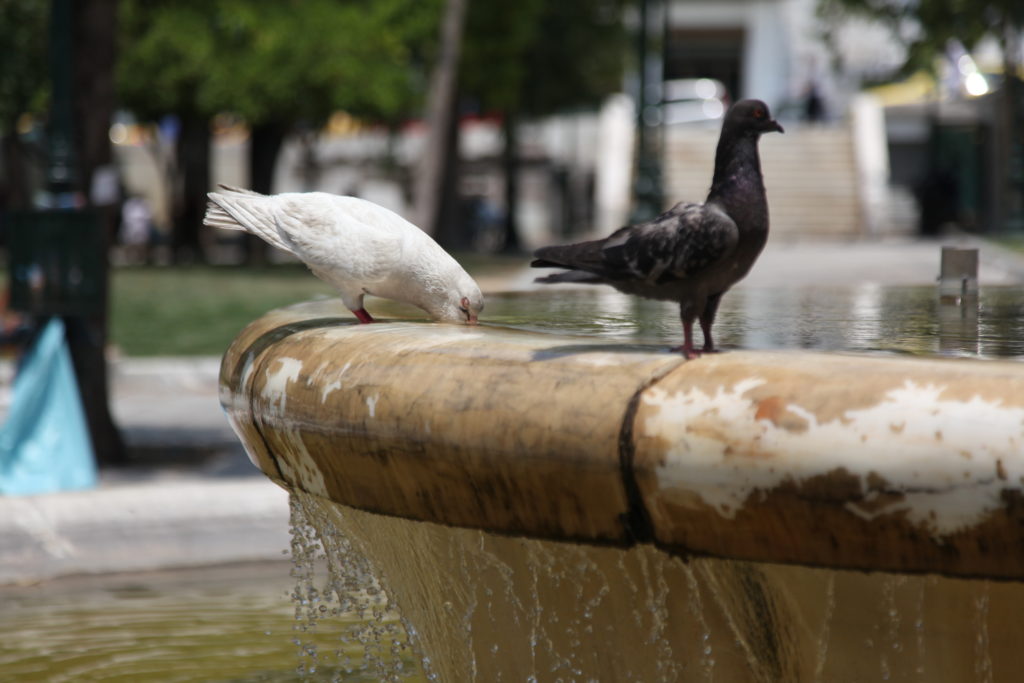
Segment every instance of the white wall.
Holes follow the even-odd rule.
[[[790,66],[790,29],[784,11],[788,0],[756,0],[749,2],[734,1],[718,2],[712,0],[707,2],[674,2],[669,6],[668,19],[670,25],[688,29],[742,29],[745,35],[741,65],[742,73],[740,98],[753,97],[764,100],[771,106],[777,106],[788,98]]]

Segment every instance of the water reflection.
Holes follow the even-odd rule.
[[[889,287],[867,284],[854,287],[790,288],[740,288],[724,297],[715,328],[716,342],[724,349],[810,349],[830,351],[865,351],[935,356],[1024,357],[1024,287],[984,287],[977,296],[951,302],[940,300],[935,286]],[[681,342],[681,329],[676,305],[626,296],[607,288],[550,290],[489,296],[485,322],[541,332],[595,336],[606,341],[674,346]]]
[[[981,353],[980,340],[980,325],[979,321],[980,305],[977,295],[969,295],[964,297],[940,298],[937,307],[938,332],[940,352],[946,354],[966,353],[968,355],[977,355]]]
[[[307,620],[297,620],[295,579],[290,576],[288,562],[199,569],[69,578],[26,587],[10,586],[0,588],[0,681],[53,683],[86,681],[250,683],[296,683],[300,681],[338,681],[367,683],[382,680],[370,666],[358,671],[364,647],[342,643],[338,635],[364,619],[359,615],[347,614],[326,619],[322,633],[305,628]],[[311,646],[330,656],[331,662],[311,677],[308,653]],[[356,664],[342,667],[337,653],[343,649]],[[414,671],[416,666],[410,658],[407,668]]]

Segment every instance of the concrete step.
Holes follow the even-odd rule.
[[[761,145],[761,157],[772,217],[772,232],[795,236],[854,236],[862,231],[862,215],[851,131],[845,127],[831,128],[803,128],[790,131],[784,136],[764,136]],[[667,132],[664,185],[668,204],[681,200],[701,201],[710,187],[717,134],[706,129],[676,128]]]

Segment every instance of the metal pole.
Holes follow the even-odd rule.
[[[664,4],[658,0],[642,0],[637,38],[638,80],[637,107],[637,164],[634,185],[634,206],[630,221],[635,223],[651,219],[662,211],[664,202],[662,183],[661,154],[661,82],[663,58],[661,32],[652,37],[653,30],[664,26]]]
[[[53,208],[74,208],[72,196],[76,189],[77,176],[74,143],[71,48],[72,42],[72,0],[52,0],[51,11],[49,60],[52,89],[47,141],[48,161],[46,177],[49,196],[48,204]]]

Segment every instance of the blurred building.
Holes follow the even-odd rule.
[[[709,144],[692,126],[702,120],[714,121],[730,100],[753,97],[765,100],[787,127],[786,141],[765,138],[762,155],[773,212],[773,230],[795,236],[859,236],[901,234],[937,234],[950,227],[988,233],[1024,228],[1024,178],[1013,170],[1024,166],[1021,114],[1023,100],[1014,114],[1002,85],[1003,56],[995,39],[984,41],[970,54],[954,39],[949,42],[936,79],[920,74],[906,81],[864,91],[865,84],[887,81],[906,60],[905,48],[888,27],[851,16],[829,23],[819,17],[817,0],[667,0],[665,7],[664,61],[666,196],[700,196]],[[829,206],[827,216],[815,207]],[[695,92],[704,83],[705,95]]]
[[[863,77],[899,66],[901,51],[867,25],[847,26],[835,44],[842,52],[837,60],[823,40],[826,31],[816,15],[817,0],[670,0],[665,8],[664,63],[664,181],[666,198],[702,199],[710,181],[715,141],[700,125],[702,119],[715,127],[730,102],[745,98],[764,99],[786,127],[785,137],[765,136],[761,143],[762,159],[772,210],[773,234],[778,238],[843,238],[904,234],[912,230],[915,219],[912,195],[889,185],[889,159],[883,113],[874,100],[859,95],[859,85]]]
[[[838,109],[846,95],[831,76],[828,69],[829,55],[820,40],[815,21],[815,0],[672,0],[667,4],[664,69],[665,80],[709,78],[722,83],[728,97],[734,100],[754,97],[764,100],[776,111],[798,108],[813,88],[817,88],[820,96]]]

